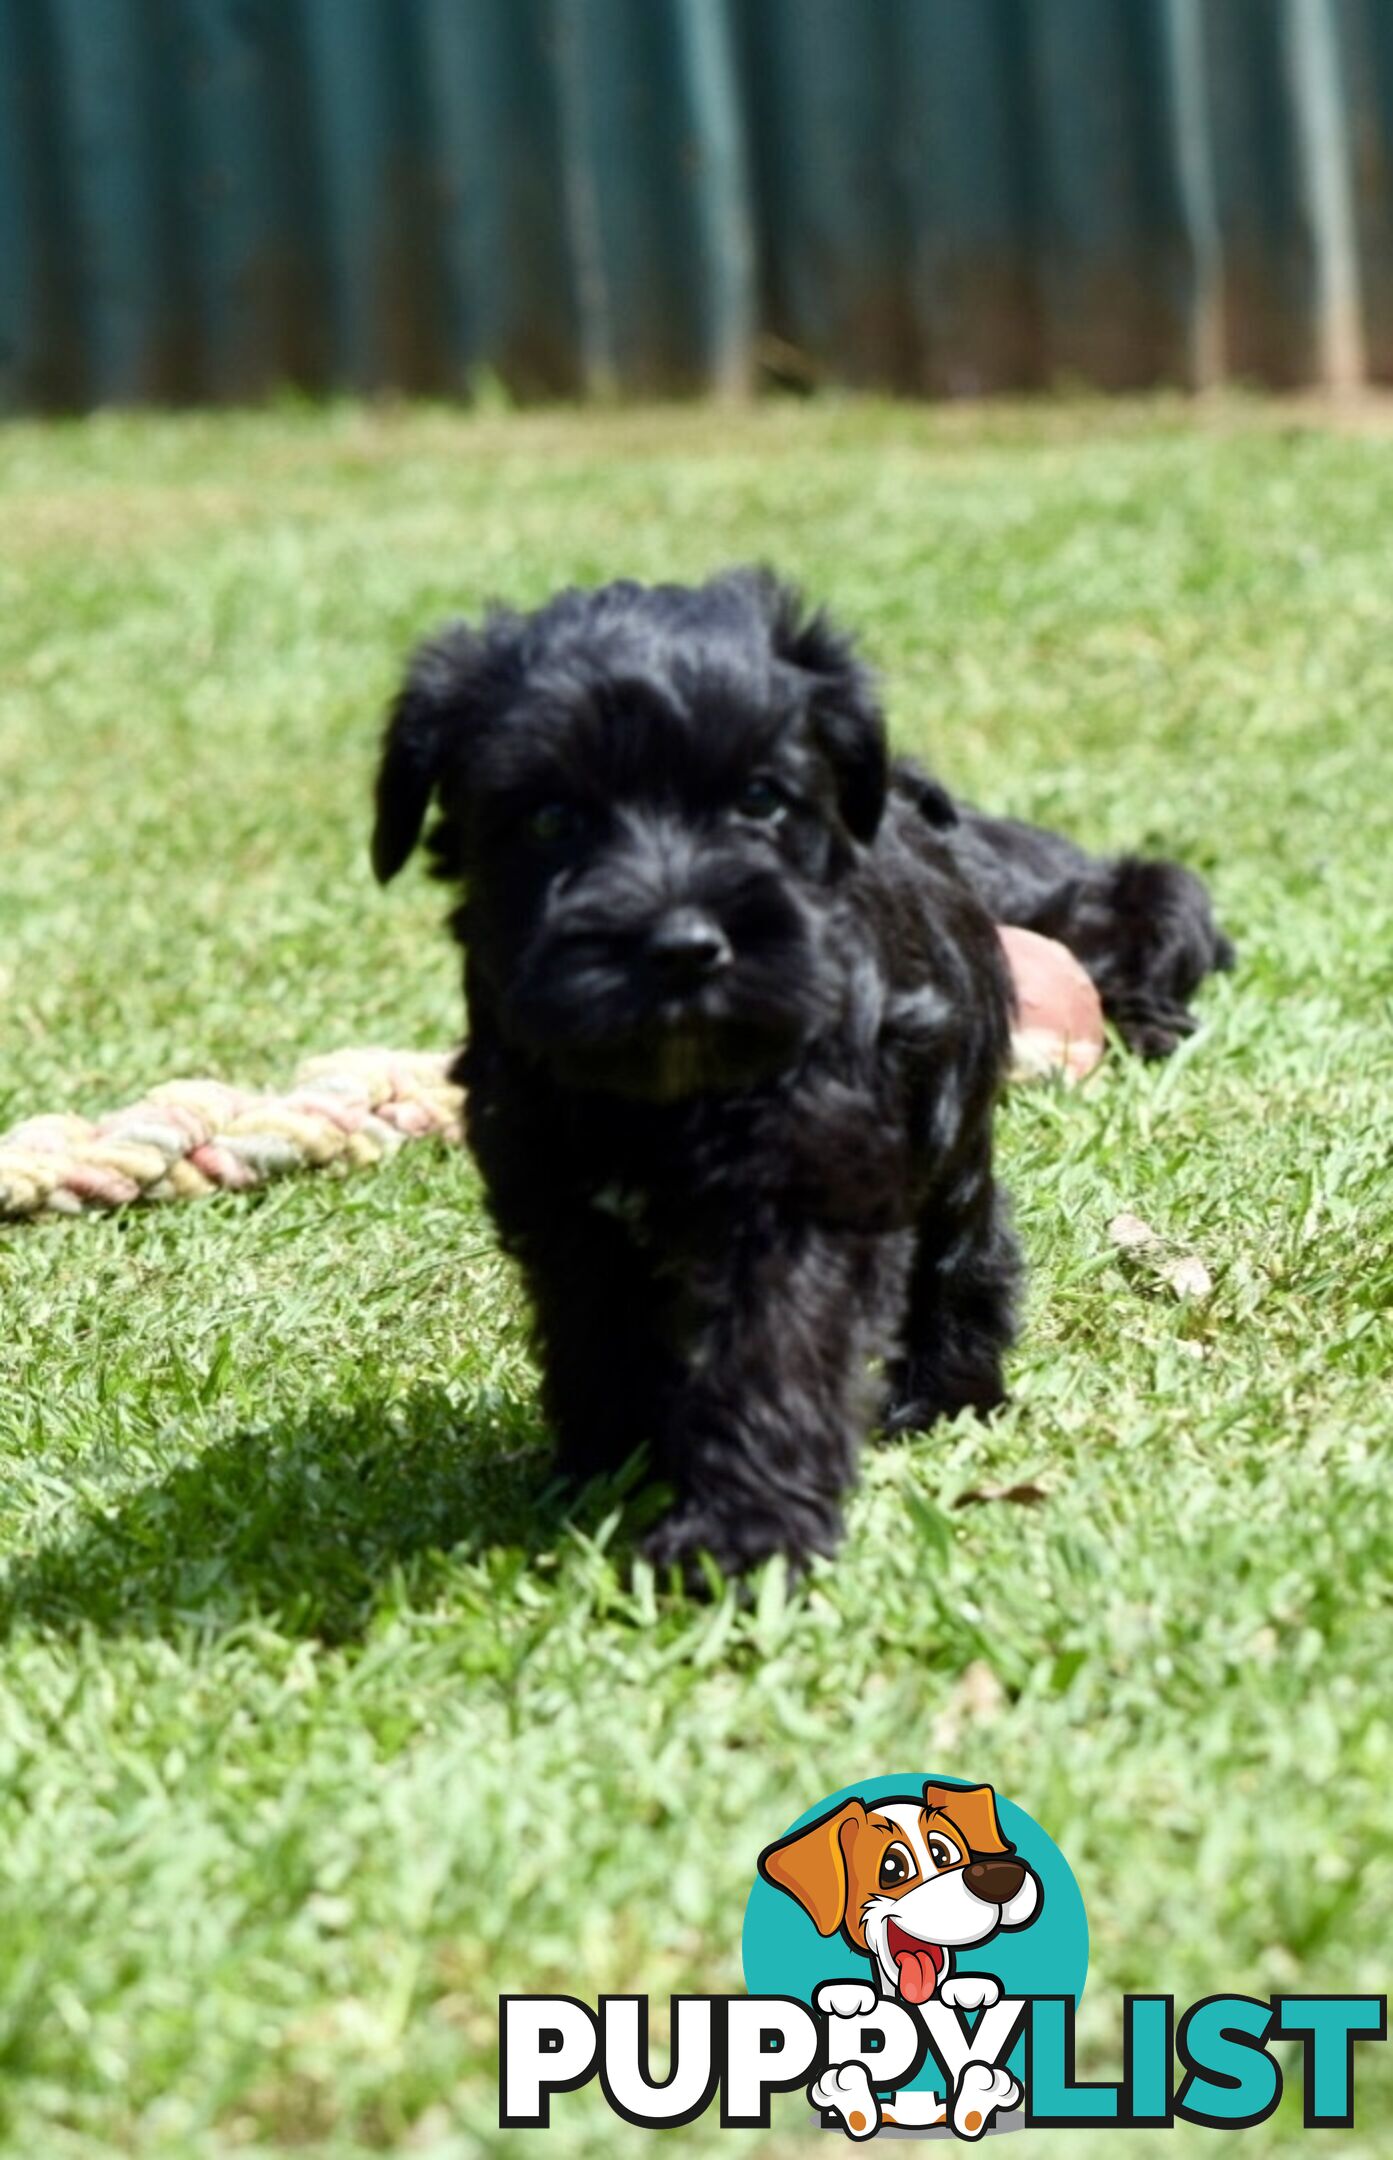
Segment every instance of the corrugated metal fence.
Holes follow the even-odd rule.
[[[1388,0],[0,0],[0,401],[12,408],[255,396],[282,385],[458,391],[488,372],[522,396],[833,380],[954,394],[1082,380],[1110,387],[1248,376],[1279,384],[1393,378],[1393,7]]]

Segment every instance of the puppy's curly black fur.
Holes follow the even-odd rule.
[[[412,850],[433,793],[443,813],[430,838],[437,869],[468,895],[453,920],[466,956],[468,1131],[502,1241],[521,1263],[534,1302],[547,1408],[567,1470],[590,1476],[647,1442],[677,1498],[646,1544],[653,1560],[688,1562],[703,1548],[728,1572],[782,1550],[796,1562],[834,1547],[860,1441],[877,1414],[872,1365],[885,1360],[892,1425],[999,1402],[1019,1261],[992,1170],[992,1110],[1008,1057],[1011,991],[991,921],[918,804],[890,790],[884,723],[870,680],[845,640],[768,575],[743,571],[692,589],[625,584],[561,595],[536,613],[451,628],[418,652],[391,718],[379,777],[374,866],[389,878]]]
[[[466,951],[468,1134],[503,1243],[520,1261],[533,1301],[547,1407],[565,1469],[581,1478],[617,1465],[644,1442],[675,1491],[674,1507],[646,1539],[651,1558],[690,1567],[702,1550],[730,1573],[781,1551],[796,1563],[834,1549],[861,1439],[876,1418],[893,1429],[1000,1402],[1020,1263],[992,1165],[992,1112],[1008,1059],[1012,996],[991,910],[1050,881],[1020,829],[960,813],[927,776],[889,765],[883,719],[871,681],[846,639],[767,572],[734,571],[695,588],[619,583],[447,630],[418,650],[391,716],[378,779],[374,866],[386,880],[410,855],[434,796],[441,812],[429,839],[437,873],[465,889],[452,923]],[[1087,858],[1059,854],[1059,875],[1083,879]],[[1097,916],[1091,899],[1069,921],[1086,933]]]

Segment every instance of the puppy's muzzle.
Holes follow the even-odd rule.
[[[659,920],[648,936],[646,958],[656,984],[665,995],[694,991],[730,967],[734,955],[729,941],[717,923],[700,909],[686,907],[673,910]]]
[[[970,1862],[964,1872],[966,1888],[985,1901],[1001,1905],[1008,1903],[1023,1886],[1026,1872],[1024,1864],[1009,1858]]]

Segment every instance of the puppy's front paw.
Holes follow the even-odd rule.
[[[711,1505],[701,1506],[688,1502],[659,1521],[642,1540],[640,1550],[658,1572],[676,1564],[688,1588],[700,1590],[705,1582],[699,1556],[707,1554],[725,1578],[738,1577],[776,1555],[784,1556],[791,1579],[803,1574],[811,1552],[832,1552],[837,1541],[838,1523],[796,1523],[784,1515],[763,1514],[748,1510],[742,1513]]]
[[[979,2139],[990,2126],[994,2115],[1001,2109],[1014,2107],[1021,2098],[1021,2088],[1015,2079],[1004,2069],[971,2059],[964,2066],[959,2078],[953,2102],[951,2126],[957,2136],[971,2140]]]
[[[1186,1007],[1162,1002],[1139,1001],[1133,1006],[1118,1010],[1114,1016],[1114,1024],[1128,1048],[1144,1059],[1158,1060],[1171,1056],[1185,1039],[1197,1032],[1199,1021]]]
[[[838,2115],[848,2136],[858,2141],[871,2136],[880,2126],[880,2109],[864,2065],[857,2061],[828,2068],[808,2089],[809,2103],[817,2108]]]
[[[749,1563],[741,1561],[736,1541],[730,1536],[725,1525],[705,1511],[682,1509],[666,1515],[642,1537],[638,1550],[661,1578],[674,1568],[686,1593],[699,1596],[713,1589],[707,1569],[703,1565],[703,1556],[708,1556],[721,1575],[729,1579],[738,1576]]]
[[[886,1437],[927,1430],[941,1418],[951,1417],[967,1409],[985,1418],[1005,1404],[1008,1399],[998,1350],[987,1344],[975,1362],[960,1362],[950,1369],[924,1356],[895,1360],[887,1369],[887,1392],[878,1427]]]
[[[990,2007],[1001,1999],[1001,1988],[993,1976],[986,1974],[965,1974],[950,1977],[941,1983],[938,1991],[939,1999],[953,2009],[969,2011]]]
[[[821,1983],[814,1993],[814,2007],[825,2016],[850,2019],[869,2015],[876,2009],[878,1997],[872,1985],[859,1981],[837,1981]]]

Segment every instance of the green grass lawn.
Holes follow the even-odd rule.
[[[842,1557],[785,1600],[771,1576],[751,1609],[680,1603],[629,1577],[625,1495],[591,1491],[570,1512],[549,1486],[522,1309],[464,1159],[422,1144],[378,1172],[108,1219],[0,1231],[0,2144],[26,2157],[494,2151],[498,1992],[738,1990],[740,1921],[757,1851],[818,1797],[864,1774],[933,1771],[993,1782],[1036,1815],[1073,1861],[1093,1927],[1080,2071],[1117,2075],[1120,1991],[1385,1991],[1393,1936],[1393,1509],[1388,1478],[1393,934],[1393,435],[1244,404],[971,413],[817,404],[587,418],[351,410],[7,428],[0,443],[0,1127],[35,1109],[106,1109],[179,1072],[278,1084],[302,1055],[354,1042],[444,1046],[460,1026],[456,958],[419,870],[383,896],[366,870],[367,801],[379,713],[407,643],[448,612],[609,576],[691,577],[736,558],[773,560],[858,626],[885,675],[895,735],[977,800],[1059,823],[1090,844],[1162,846],[1211,875],[1241,966],[1204,997],[1205,1032],[1161,1070],[1114,1059],[1084,1092],[1020,1091],[1000,1121],[1032,1281],[1010,1412],[869,1453]],[[1243,2151],[1386,2153],[1393,2115],[1386,2050],[1363,2046],[1354,2132],[1302,2134],[1298,2091]],[[1106,1231],[1127,1208],[1206,1261],[1213,1298],[1187,1305],[1123,1267]],[[598,2155],[643,2145],[587,2091],[557,2102],[548,2152]],[[739,2148],[706,2121],[680,2135],[683,2152],[810,2149],[798,2100]],[[954,1503],[1018,1481],[1045,1488],[1041,1505]],[[1038,2132],[1030,2152],[1075,2153],[1077,2137]]]

